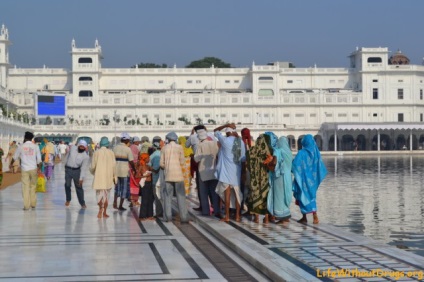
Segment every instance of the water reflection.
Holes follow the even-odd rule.
[[[321,221],[341,227],[349,231],[371,237],[382,242],[391,244],[403,249],[409,250],[424,257],[424,183],[423,179],[424,163],[424,156],[339,156],[337,157],[324,157],[329,173],[326,179],[322,184],[318,192],[318,208]]]

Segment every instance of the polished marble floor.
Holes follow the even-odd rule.
[[[183,229],[173,222],[152,221],[139,223],[136,210],[121,212],[110,210],[108,219],[97,219],[97,210],[94,191],[89,187],[93,179],[89,175],[85,181],[85,197],[88,209],[81,209],[76,199],[75,191],[71,191],[73,199],[69,207],[64,207],[64,173],[62,165],[56,165],[54,176],[47,184],[47,193],[39,194],[36,210],[23,211],[20,182],[0,192],[0,280],[5,281],[149,281],[156,280],[179,281],[230,281],[222,275],[222,261],[213,261],[213,256],[205,249],[199,249],[203,243],[195,242],[186,235],[193,231]],[[254,281],[420,281],[424,272],[424,257],[419,256],[327,224],[305,225],[293,221],[283,225],[255,223],[245,218],[239,223],[231,221],[228,225],[212,217],[205,217],[189,208],[193,221],[189,226],[197,228],[244,269],[252,268],[262,274],[254,273]],[[340,270],[372,271],[378,269],[386,271],[387,275],[376,277],[329,277],[322,274]],[[187,203],[190,207],[197,206],[196,192],[188,197]],[[392,277],[389,273],[409,273],[417,272],[412,277]],[[235,274],[233,281],[248,281],[236,278],[240,274]]]
[[[109,210],[110,218],[98,220],[95,193],[89,186],[93,179],[89,175],[85,181],[85,198],[88,209],[81,209],[76,198],[75,190],[71,191],[73,198],[69,207],[64,207],[64,173],[62,165],[56,165],[54,177],[47,184],[47,193],[39,193],[36,210],[23,211],[20,182],[0,192],[0,280],[9,281],[79,281],[108,280],[112,281],[171,280],[198,280],[225,281],[224,277],[215,268],[190,242],[173,223],[163,223],[159,221],[137,222],[135,211],[120,212]]]
[[[246,218],[239,223],[231,221],[228,225],[224,226],[216,220],[205,217],[197,216],[195,221],[231,247],[239,254],[273,280],[300,281],[418,281],[424,280],[424,257],[381,243],[370,238],[345,231],[340,228],[325,224],[299,224],[293,220],[288,224],[257,224]],[[196,198],[189,200],[195,202]],[[371,273],[370,277],[365,276]]]

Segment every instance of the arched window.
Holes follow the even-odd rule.
[[[92,63],[92,58],[86,57],[82,57],[78,59],[78,63]]]
[[[382,61],[381,57],[369,57],[367,61],[369,63],[382,63]]]
[[[92,77],[79,77],[79,81],[93,81]]]
[[[273,81],[273,77],[259,77],[259,79],[257,80],[262,81]]]
[[[80,91],[79,92],[79,97],[93,97],[93,95],[92,91],[84,90]]]

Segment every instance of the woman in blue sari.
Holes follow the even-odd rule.
[[[275,166],[274,170],[269,170],[269,180],[270,188],[267,200],[267,208],[271,215],[280,220],[279,223],[289,222],[289,218],[291,217],[290,208],[292,197],[292,177],[291,173],[293,157],[286,137],[282,136],[278,140],[274,133],[270,134],[272,142],[271,143],[273,147],[273,154]]]
[[[304,136],[301,142],[302,148],[298,153],[293,161],[292,170],[294,176],[293,185],[293,192],[294,196],[303,216],[298,222],[303,223],[307,222],[306,214],[313,213],[313,223],[318,224],[319,222],[317,214],[316,195],[319,186],[327,174],[327,170],[323,162],[318,148],[312,135],[309,134]]]

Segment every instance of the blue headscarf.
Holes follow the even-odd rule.
[[[274,151],[275,148],[277,148],[278,138],[273,132],[270,132],[268,131],[264,133],[264,134],[269,136],[270,138],[270,145]]]
[[[327,175],[327,170],[323,162],[318,148],[312,135],[308,134],[302,140],[302,148],[296,156],[293,162],[292,171],[294,176],[293,187],[293,193],[300,207],[302,213],[305,214],[312,212],[316,212],[316,193],[320,184]]]
[[[275,170],[270,172],[269,180],[271,189],[270,189],[267,200],[267,206],[268,210],[272,215],[283,218],[290,218],[290,205],[292,198],[292,177],[291,172],[293,157],[287,138],[283,136],[278,139],[272,132],[271,137],[271,144],[275,145],[273,154],[276,158],[276,163]]]

